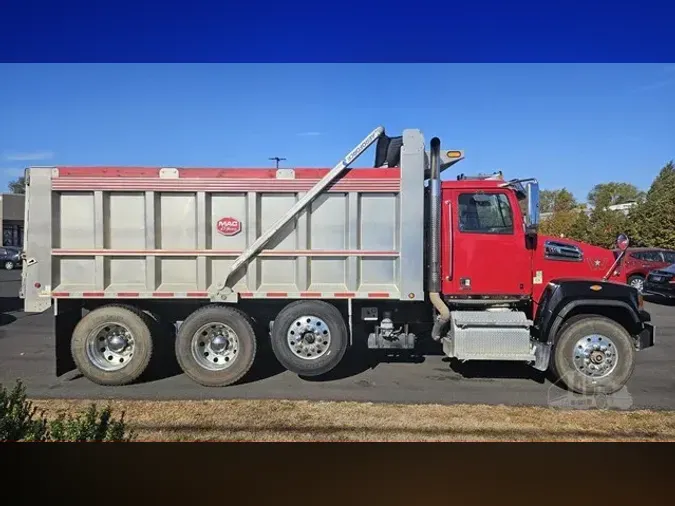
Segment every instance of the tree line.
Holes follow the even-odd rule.
[[[627,233],[633,246],[659,247],[675,249],[675,166],[671,160],[663,167],[646,192],[640,190],[632,184],[623,182],[609,182],[596,185],[588,194],[586,204],[581,204],[567,188],[540,191],[541,233],[543,234],[568,238],[608,248],[614,247],[616,238],[621,233]],[[611,206],[634,203],[628,211],[615,209]]]

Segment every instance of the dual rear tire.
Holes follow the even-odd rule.
[[[84,377],[99,385],[116,386],[125,385],[136,381],[148,368],[155,349],[155,337],[152,331],[154,323],[150,316],[132,306],[118,305],[108,305],[89,312],[79,321],[74,330],[71,341],[71,354],[75,364]]]
[[[166,341],[165,330],[156,318],[132,306],[112,304],[92,310],[78,322],[71,340],[71,353],[77,368],[86,378],[100,385],[119,386],[136,382],[148,368],[152,358]],[[250,317],[235,307],[220,305],[208,305],[194,312],[183,321],[176,334],[174,350],[178,364],[183,372],[194,381],[204,386],[217,387],[229,386],[241,380],[253,366],[258,346],[254,325]],[[340,363],[348,346],[348,330],[343,316],[335,306],[322,301],[299,301],[288,304],[276,317],[271,332],[272,352],[283,367],[299,376],[312,377],[327,373]]]
[[[181,325],[178,331],[175,346],[177,360],[184,373],[194,381],[204,386],[228,386],[241,380],[252,366],[257,352],[257,341],[252,322],[244,312],[230,306],[212,305],[201,308],[190,315]]]
[[[348,345],[348,330],[342,315],[335,306],[323,301],[313,300],[311,301],[299,301],[288,304],[277,316],[272,327],[271,342],[274,355],[283,367],[299,376],[313,377],[325,374],[333,369],[340,363],[346,352]]]
[[[107,305],[91,311],[80,320],[74,330],[71,341],[71,353],[76,366],[86,378],[99,385],[116,386],[126,385],[137,381],[149,367],[154,352],[161,349],[160,344],[166,344],[165,330],[156,319],[132,306],[118,305]],[[201,308],[190,315],[180,327],[175,339],[175,356],[182,371],[193,380],[205,386],[227,386],[240,380],[252,366],[256,354],[257,342],[250,320],[245,313],[231,307],[212,305]]]

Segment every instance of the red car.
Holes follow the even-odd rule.
[[[675,263],[675,251],[659,248],[629,248],[625,257],[622,263],[622,269],[625,269],[627,282],[642,292],[644,281],[648,273],[653,270],[664,268]],[[614,253],[617,255],[619,251],[615,249]]]

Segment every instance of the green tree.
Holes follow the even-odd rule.
[[[558,237],[562,236],[567,237],[578,212],[579,205],[572,193],[565,188],[553,190],[542,190],[540,193],[540,212],[550,214],[546,218],[542,219],[540,229],[543,234]]]
[[[646,195],[634,185],[629,183],[613,182],[597,184],[589,193],[587,199],[590,204],[595,208],[605,208],[610,206],[632,202],[642,202]]]
[[[671,160],[660,171],[647,192],[645,201],[631,215],[632,226],[631,230],[635,244],[652,247],[675,248],[675,166]]]
[[[564,211],[568,211],[576,208],[578,204],[572,193],[565,188],[554,190],[542,190],[540,193],[540,213],[550,213]]]
[[[558,237],[562,236],[569,237],[574,223],[580,211],[570,210],[564,210],[566,211],[553,212],[553,214],[541,222],[541,234]]]
[[[605,208],[595,208],[591,214],[589,221],[589,242],[593,244],[607,248],[615,247],[616,239],[620,233],[625,233],[627,225],[627,217],[623,212],[619,211],[609,210]]]
[[[591,225],[589,217],[585,211],[581,211],[576,214],[575,218],[570,227],[568,237],[575,240],[583,242],[591,242]]]
[[[11,193],[18,194],[25,194],[25,177],[21,176],[8,184],[8,188]]]

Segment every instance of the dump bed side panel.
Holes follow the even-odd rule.
[[[327,172],[321,169],[276,170],[258,169],[175,169],[58,168],[51,179],[51,215],[53,224],[51,285],[53,297],[146,298],[206,298],[226,276],[234,260]],[[240,297],[317,298],[400,298],[416,300],[423,298],[422,282],[423,168],[417,177],[401,177],[402,170],[397,169],[353,169],[331,186],[272,239],[268,245],[234,276],[234,289]],[[416,245],[407,244],[412,237]]]

